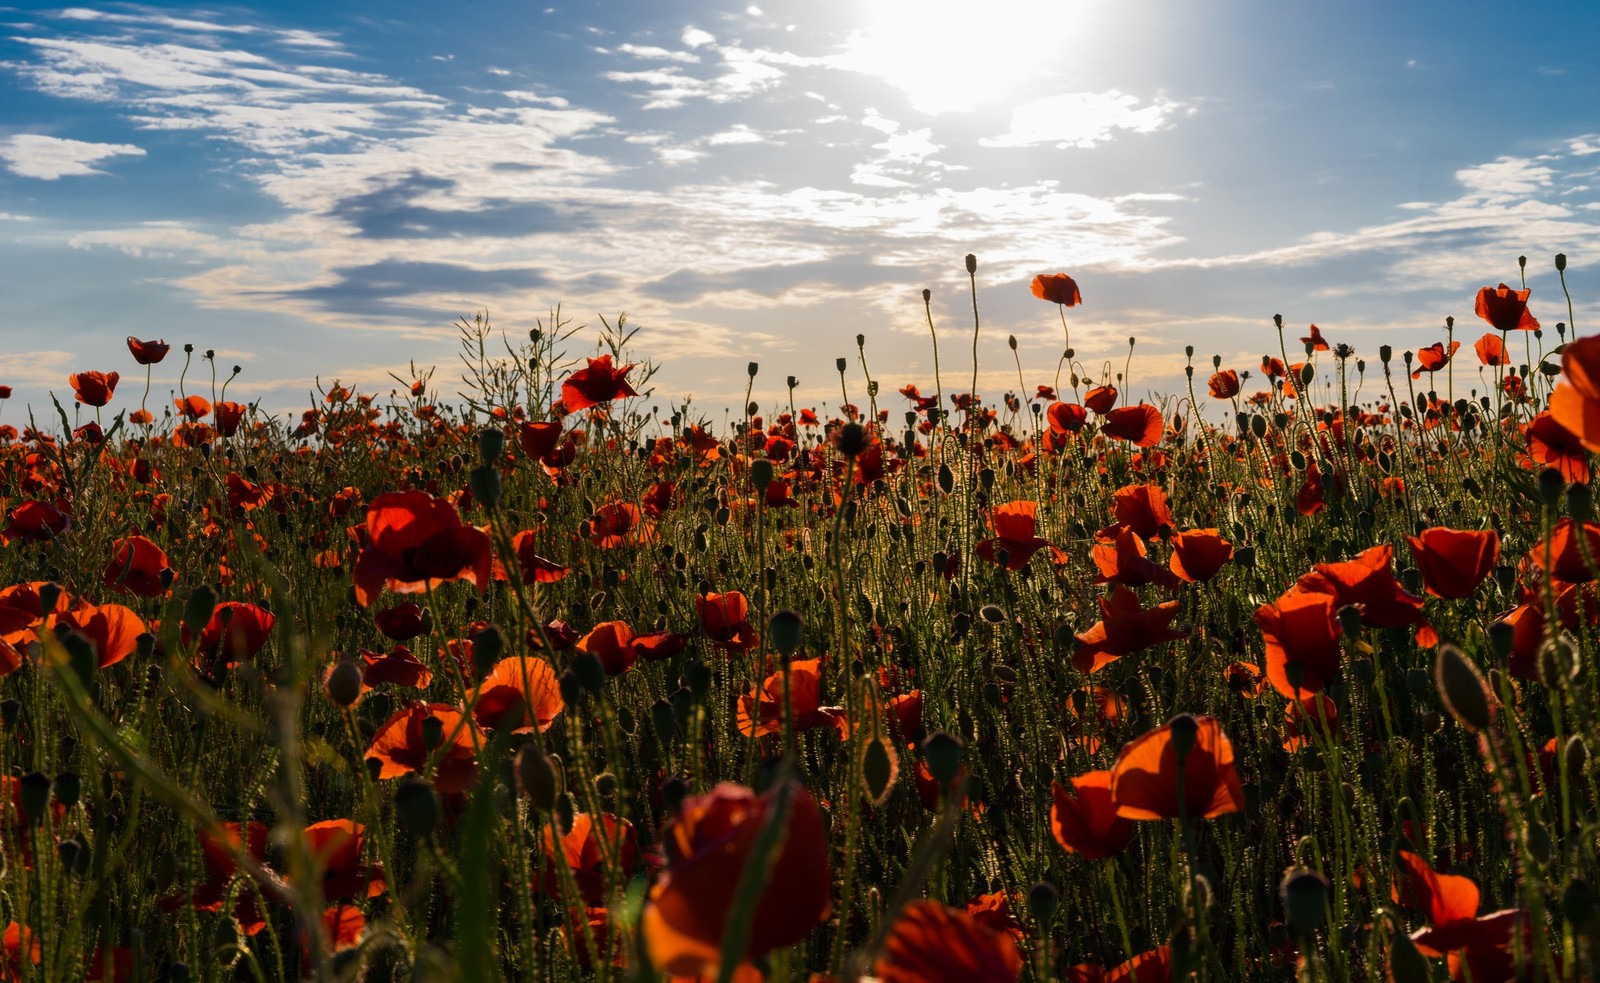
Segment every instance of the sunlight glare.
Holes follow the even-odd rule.
[[[851,32],[846,49],[834,62],[835,66],[877,76],[905,92],[916,109],[933,115],[964,110],[1011,95],[1029,83],[1051,74],[1051,66],[1067,56],[1069,38],[1084,36],[1072,26],[1080,21],[1083,5],[1055,0],[987,0],[979,5],[959,0],[872,0],[862,6],[866,22]]]

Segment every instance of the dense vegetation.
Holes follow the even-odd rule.
[[[172,401],[149,399],[167,344],[128,339],[147,381],[137,405],[116,371],[75,373],[76,416],[0,430],[0,830],[6,979],[704,979],[1067,980],[1574,980],[1595,978],[1597,956],[1596,653],[1600,551],[1588,452],[1600,449],[1600,341],[1528,313],[1529,292],[1500,285],[1477,295],[1476,344],[1462,351],[1455,320],[1408,351],[1364,352],[1283,326],[1255,371],[1191,360],[1186,399],[1133,402],[1121,376],[1092,377],[1069,347],[1059,365],[1017,367],[1019,389],[989,403],[946,373],[891,394],[871,379],[866,354],[839,362],[840,404],[758,406],[729,423],[654,408],[621,319],[590,342],[557,316],[512,345],[481,319],[464,323],[461,394],[420,373],[383,397],[336,386],[287,425],[215,387],[195,391],[188,345]],[[1059,273],[1032,285],[1066,319],[1078,285]],[[937,360],[982,334],[930,327]]]

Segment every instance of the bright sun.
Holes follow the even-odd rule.
[[[1083,29],[1088,5],[1062,0],[873,0],[862,5],[863,23],[851,32],[846,51],[833,62],[839,67],[877,76],[906,92],[915,108],[931,114],[965,110],[1018,92],[1070,55],[1070,39],[1095,36]]]

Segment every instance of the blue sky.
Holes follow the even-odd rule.
[[[1600,4],[1036,0],[540,4],[345,0],[214,6],[103,4],[0,7],[0,381],[17,390],[4,423],[85,368],[139,375],[122,342],[128,334],[216,350],[219,364],[245,367],[231,392],[280,411],[304,405],[315,376],[385,393],[414,361],[456,391],[456,318],[483,310],[515,339],[558,303],[582,324],[627,311],[638,355],[659,362],[654,403],[690,398],[708,416],[741,402],[749,360],[761,362],[756,397],[773,405],[795,374],[803,403],[837,402],[836,356],[854,357],[857,332],[884,390],[933,380],[920,291],[932,289],[946,375],[971,379],[971,322],[963,255],[979,256],[982,389],[1017,388],[1006,335],[1017,335],[1026,386],[1052,382],[1063,339],[1056,309],[1028,295],[1032,275],[1064,270],[1078,278],[1086,304],[1069,312],[1073,345],[1086,365],[1121,364],[1134,335],[1133,388],[1178,392],[1184,344],[1245,370],[1275,348],[1274,312],[1298,333],[1311,321],[1370,358],[1382,342],[1409,349],[1440,339],[1445,315],[1469,323],[1477,287],[1517,279],[1516,255],[1527,254],[1533,311],[1548,327],[1567,316],[1550,257],[1567,252],[1580,330],[1593,306],[1600,222]],[[177,384],[178,355],[157,368],[157,394]],[[135,405],[141,386],[128,379],[115,406]],[[573,339],[572,355],[592,353],[593,330]]]

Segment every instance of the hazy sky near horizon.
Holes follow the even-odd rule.
[[[653,403],[686,398],[710,417],[742,400],[748,361],[760,362],[756,397],[773,406],[794,374],[802,404],[837,405],[836,357],[850,357],[852,395],[864,403],[854,337],[863,332],[882,405],[899,411],[895,387],[932,384],[932,356],[920,291],[931,289],[947,392],[971,383],[972,320],[963,255],[978,255],[981,389],[1018,388],[1006,335],[1017,336],[1026,388],[1052,383],[1064,339],[1056,309],[1028,294],[1033,275],[1065,270],[1079,281],[1086,303],[1067,312],[1078,357],[1096,373],[1136,336],[1132,389],[1178,392],[1184,344],[1245,370],[1278,348],[1270,317],[1282,312],[1294,340],[1310,322],[1366,356],[1440,341],[1447,315],[1467,347],[1482,331],[1471,310],[1478,286],[1518,282],[1517,255],[1527,254],[1533,311],[1549,329],[1569,316],[1550,258],[1565,251],[1579,330],[1591,331],[1600,282],[1600,3],[1551,3],[1071,0],[554,3],[288,0],[269,4],[0,6],[0,384],[16,390],[0,421],[16,424],[81,369],[123,372],[114,409],[136,405],[144,382],[122,339],[165,338],[176,350],[156,371],[155,395],[176,387],[185,342],[245,369],[228,393],[278,411],[305,406],[315,377],[380,392],[427,364],[446,395],[459,390],[455,319],[484,311],[515,340],[558,304],[580,324],[628,312],[637,356],[661,363]],[[571,355],[593,354],[593,329],[569,344]]]

